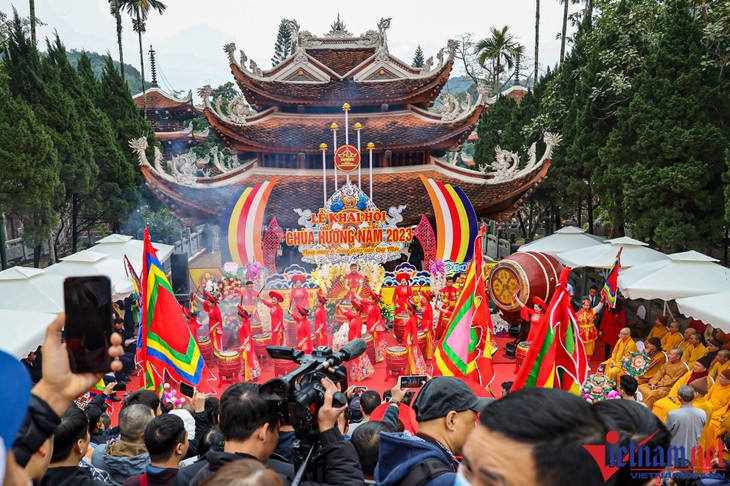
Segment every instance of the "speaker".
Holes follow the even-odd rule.
[[[171,256],[171,266],[172,288],[176,296],[189,296],[190,292],[189,280],[188,257],[187,253],[173,253]]]

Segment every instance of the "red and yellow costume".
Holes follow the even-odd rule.
[[[325,307],[326,299],[320,294],[317,295],[318,304],[314,311],[315,329],[315,346],[329,346],[329,341],[327,325],[327,312]]]
[[[411,287],[407,285],[408,281],[410,280],[410,276],[405,273],[401,273],[396,276],[396,280],[399,282],[399,286],[394,289],[393,303],[395,307],[395,313],[397,314],[406,313],[407,306],[406,303],[413,295]],[[402,285],[405,280],[406,285]]]
[[[183,306],[183,312],[185,317],[188,322],[189,327],[190,331],[196,342],[198,342],[198,331],[202,326],[197,319],[197,314],[193,312],[187,307]]]
[[[580,327],[580,334],[585,346],[586,355],[591,356],[594,354],[595,342],[598,336],[598,332],[595,325],[596,315],[603,305],[603,301],[596,306],[597,307],[585,309],[581,308],[576,314],[577,320]]]
[[[348,318],[348,341],[362,338],[362,319],[360,313],[364,310],[356,301],[352,301],[353,311],[341,308],[341,313]],[[364,352],[361,356],[349,362],[348,367],[352,381],[361,381],[370,376],[374,373],[374,368],[367,354]]]
[[[421,328],[426,334],[426,342],[425,359],[429,360],[433,358],[433,339],[432,335],[433,331],[433,317],[432,296],[428,292],[422,291],[421,294],[421,310],[422,314],[421,321]]]
[[[220,310],[218,307],[218,299],[209,294],[206,293],[206,301],[203,302],[203,307],[209,318],[209,324],[208,322],[210,336],[215,350],[219,352],[222,351],[223,328],[222,318]]]
[[[531,343],[536,341],[539,336],[540,328],[540,322],[548,305],[541,299],[537,297],[533,297],[532,300],[533,305],[537,305],[541,307],[540,311],[535,310],[525,306],[521,309],[520,313],[523,320],[530,322],[530,327],[526,341]]]
[[[289,303],[290,315],[292,309],[296,309],[300,307],[304,309],[309,309],[311,306],[309,300],[309,295],[307,290],[302,287],[298,287],[295,285],[290,294],[290,305]],[[292,277],[291,280],[293,284],[299,283],[303,284],[306,280],[305,276],[301,274],[297,274]]]
[[[421,375],[426,373],[426,365],[418,345],[418,318],[416,314],[417,309],[413,301],[408,302],[410,317],[406,324],[405,333],[403,339],[407,352],[407,361],[405,375]]]
[[[279,293],[272,290],[269,295],[272,299],[276,299],[277,302],[260,299],[269,309],[271,320],[271,324],[272,346],[284,346],[284,333],[285,331],[283,319],[283,310],[280,304],[283,300],[283,296]]]
[[[447,279],[447,286],[440,290],[441,304],[441,309],[435,335],[436,339],[441,339],[445,331],[452,312],[453,312],[458,296],[458,289],[453,286],[453,277],[450,283]]]
[[[261,372],[260,366],[252,347],[252,335],[250,318],[251,314],[241,306],[238,306],[238,314],[241,321],[239,328],[239,342],[241,354],[242,366],[242,373],[245,381],[256,380]]]
[[[297,326],[297,336],[294,348],[301,350],[308,354],[311,354],[313,350],[313,346],[311,338],[311,326],[308,317],[310,312],[305,308],[298,306],[296,310],[292,315],[292,317],[295,321]]]
[[[376,295],[372,295],[373,300],[365,304],[365,310],[367,314],[367,328],[369,333],[372,334],[374,341],[375,359],[376,363],[384,360],[387,349],[387,343],[385,340],[385,333],[386,329],[378,303]]]

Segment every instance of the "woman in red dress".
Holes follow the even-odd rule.
[[[547,308],[547,304],[543,300],[538,297],[532,297],[533,309],[528,308],[518,297],[516,293],[513,297],[515,302],[517,302],[522,308],[520,312],[522,319],[529,322],[530,326],[526,341],[532,343],[536,340],[539,335],[540,329],[540,322]]]
[[[242,366],[242,372],[244,381],[256,380],[260,376],[261,370],[255,353],[252,349],[252,342],[251,320],[250,322],[251,314],[245,309],[241,305],[237,306],[238,315],[241,321],[239,328],[239,342],[241,354]]]
[[[425,359],[430,360],[433,358],[433,311],[432,302],[434,296],[429,292],[425,291],[421,291],[421,311],[422,315],[421,320],[421,330],[426,333],[426,342]]]
[[[625,327],[627,327],[625,311],[621,307],[620,301],[617,301],[616,306],[605,311],[600,322],[600,327],[599,336],[603,342],[606,359],[609,359],[611,355],[611,351],[618,341],[618,333]]]
[[[316,346],[329,346],[329,342],[327,324],[327,313],[325,305],[326,305],[327,301],[320,290],[317,295],[314,311],[315,327],[315,342]]]
[[[411,287],[409,285],[410,275],[406,273],[399,273],[396,277],[396,281],[399,282],[399,286],[395,288],[394,292],[393,301],[395,308],[395,314],[407,313],[406,303],[413,295]]]
[[[362,338],[362,321],[361,314],[364,309],[357,301],[352,301],[353,311],[340,307],[340,311],[348,318],[348,342]],[[349,362],[348,367],[352,381],[361,381],[370,376],[374,373],[374,368],[367,354],[363,353],[361,356]]]
[[[407,363],[405,373],[407,375],[421,375],[426,373],[426,365],[418,345],[418,325],[417,306],[411,299],[406,303],[409,316],[406,326],[405,333],[403,339],[407,352]]]
[[[367,330],[373,337],[374,343],[375,359],[376,363],[384,361],[387,349],[387,343],[385,340],[385,332],[386,330],[378,302],[380,298],[371,291],[367,301],[363,301],[357,295],[357,302],[364,308],[367,315],[367,321],[366,326]]]
[[[295,320],[297,327],[297,341],[294,348],[301,350],[308,354],[312,354],[313,348],[311,337],[311,326],[308,318],[309,316],[309,309],[297,306],[296,311],[292,314],[292,318]]]
[[[290,296],[289,313],[291,314],[295,314],[298,307],[309,309],[310,307],[308,291],[303,286],[307,278],[302,274],[295,274],[291,279],[293,286]]]
[[[269,301],[260,297],[261,302],[269,308],[271,319],[272,346],[284,346],[284,331],[283,310],[280,304],[284,300],[282,295],[275,291],[270,291],[269,294],[271,301]]]
[[[218,352],[222,351],[223,327],[221,312],[218,306],[219,300],[209,293],[205,292],[205,301],[195,294],[196,298],[203,303],[203,307],[209,318],[208,326],[209,328],[209,334],[215,351]]]
[[[194,338],[197,343],[198,341],[198,331],[202,326],[197,319],[197,313],[193,312],[187,306],[182,306],[184,316],[188,322],[188,325],[190,329],[191,333]]]

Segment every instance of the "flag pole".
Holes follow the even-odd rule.
[[[322,152],[323,174],[323,208],[326,207],[327,195],[326,171],[326,154],[327,144],[323,143],[319,147]]]
[[[336,123],[332,123],[330,127],[333,133],[333,153],[336,153],[337,149],[337,131],[339,127]],[[334,171],[335,191],[339,190],[338,189],[338,180],[337,165],[335,161],[334,167]]]

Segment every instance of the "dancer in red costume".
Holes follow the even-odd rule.
[[[219,300],[209,293],[205,292],[205,300],[201,299],[199,295],[195,294],[195,296],[199,301],[203,303],[203,307],[209,318],[209,322],[208,324],[209,330],[208,334],[210,337],[215,351],[218,352],[222,351],[223,327],[221,312],[218,306]]]
[[[311,354],[313,350],[313,346],[311,338],[311,327],[309,319],[309,309],[298,306],[293,314],[291,314],[297,325],[297,341],[294,348],[301,350],[308,354]]]
[[[439,292],[440,300],[439,309],[440,313],[438,323],[436,328],[435,337],[439,341],[442,337],[455,306],[458,295],[458,289],[454,285],[455,276],[451,275],[446,277],[446,286]]]
[[[283,310],[280,304],[284,299],[282,295],[274,290],[269,292],[270,301],[262,298],[259,296],[260,301],[269,308],[271,319],[271,324],[272,346],[284,346],[284,333],[285,331],[283,317]]]
[[[299,307],[306,309],[310,309],[309,295],[307,290],[303,286],[307,278],[302,274],[296,274],[291,279],[293,286],[290,296],[289,313],[292,315],[296,313],[296,309]]]
[[[376,363],[381,362],[385,359],[386,352],[388,347],[385,337],[386,328],[379,305],[379,296],[370,291],[368,300],[364,301],[358,296],[356,300],[360,304],[367,316],[367,320],[366,327],[368,332],[373,336],[374,342],[375,359]]]
[[[434,295],[426,291],[421,291],[421,301],[420,299],[422,316],[421,319],[421,330],[426,333],[426,349],[424,355],[424,359],[431,360],[433,356],[433,310],[432,303]]]
[[[407,351],[407,363],[405,373],[407,375],[420,375],[425,374],[427,368],[418,344],[418,325],[417,306],[412,300],[408,300],[406,304],[408,313],[410,317],[407,322],[403,340]]]
[[[399,314],[408,312],[406,303],[413,295],[411,287],[409,285],[410,275],[406,273],[400,273],[396,276],[396,280],[400,285],[394,289],[393,303],[395,307],[395,314]]]
[[[242,364],[242,372],[244,381],[255,381],[261,373],[261,369],[252,346],[251,315],[248,311],[241,306],[237,306],[238,315],[241,321],[239,328],[239,340]]]
[[[547,308],[547,304],[543,300],[538,297],[532,297],[533,309],[528,308],[518,297],[516,293],[513,297],[514,301],[518,303],[522,308],[520,312],[522,319],[530,323],[530,327],[526,341],[531,343],[535,341],[539,335],[540,328],[539,325],[544,313]]]
[[[326,305],[327,301],[320,290],[317,295],[314,311],[315,325],[315,341],[316,346],[329,346],[329,342],[327,324],[327,313],[325,305]]]
[[[183,313],[187,321],[192,335],[197,343],[199,339],[198,335],[198,331],[202,326],[197,319],[197,313],[193,312],[186,306],[182,306]]]
[[[360,314],[365,309],[356,301],[352,301],[353,311],[340,307],[340,311],[348,318],[348,341],[362,338],[362,319]],[[361,381],[370,376],[374,373],[374,368],[367,354],[363,353],[361,356],[349,362],[348,367],[352,381]]]

